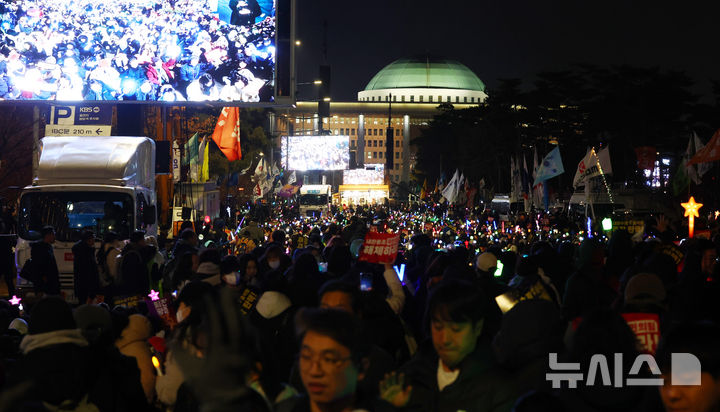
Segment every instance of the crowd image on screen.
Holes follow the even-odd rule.
[[[50,100],[67,101],[88,100],[173,101],[232,101],[255,102],[272,100],[273,74],[275,58],[275,26],[274,5],[267,0],[231,0],[213,5],[210,0],[128,0],[110,1],[88,0],[25,0],[0,3],[0,100]]]
[[[289,151],[286,144],[283,145],[282,152],[282,158],[283,166],[290,170],[341,170],[346,169],[349,165],[349,136],[289,136]]]

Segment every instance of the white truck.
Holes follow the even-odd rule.
[[[155,142],[147,137],[130,137],[110,136],[106,137],[48,136],[41,140],[39,164],[31,186],[24,188],[19,200],[18,215],[18,242],[16,248],[16,264],[18,272],[30,255],[30,242],[39,239],[39,233],[43,226],[52,225],[56,232],[54,251],[60,274],[61,287],[69,300],[73,300],[73,255],[71,249],[83,230],[92,230],[99,239],[108,231],[114,231],[124,240],[135,230],[141,229],[154,236],[157,232],[156,219],[157,211],[155,185]],[[18,277],[18,283],[21,287],[25,281]]]
[[[331,185],[303,185],[299,190],[299,212],[301,216],[318,216],[330,214],[330,205],[332,198]]]

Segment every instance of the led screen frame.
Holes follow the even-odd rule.
[[[98,0],[35,0],[13,1],[0,1],[0,94],[0,104],[138,104],[199,105],[265,107],[292,103],[294,78],[293,59],[295,0],[116,0],[109,2]],[[283,84],[283,95],[279,96],[277,86],[279,73]],[[278,54],[282,54],[283,67],[278,74]],[[254,15],[254,23],[247,25],[243,19]],[[282,22],[283,32],[278,32],[278,22]],[[207,5],[213,12],[201,11]],[[202,81],[213,86],[203,88]]]
[[[282,144],[281,149],[281,166],[287,170],[307,171],[305,170],[343,170],[348,169],[350,162],[350,139],[349,135],[296,135],[294,136],[282,136],[281,139]]]

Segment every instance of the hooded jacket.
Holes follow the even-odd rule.
[[[491,412],[510,411],[517,396],[515,388],[510,380],[501,370],[496,367],[492,352],[487,343],[481,338],[478,342],[475,351],[467,356],[460,365],[460,373],[456,380],[441,391],[438,386],[437,375],[439,359],[430,341],[425,343],[411,360],[399,370],[405,374],[407,383],[413,387],[408,405],[401,411],[423,411],[454,412],[461,410],[468,412]]]
[[[140,372],[142,387],[149,402],[152,402],[154,396],[156,375],[152,364],[150,346],[147,341],[151,336],[151,324],[147,318],[138,314],[129,315],[129,322],[127,326],[123,331],[121,337],[114,343],[122,354],[135,358]]]

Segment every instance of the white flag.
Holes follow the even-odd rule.
[[[254,172],[254,176],[256,179],[262,177],[264,178],[267,172],[267,169],[265,159],[263,155],[260,160]]]
[[[703,163],[699,163],[693,166],[697,167],[697,173],[699,179],[712,168],[713,162],[705,162]],[[694,139],[693,137],[695,148],[695,152],[688,158],[691,158],[698,152],[706,146],[701,142],[701,141],[695,132],[693,130]]]
[[[594,148],[590,148],[585,156],[578,164],[573,181],[573,186],[578,187],[579,185],[587,183],[588,179],[603,174],[607,175],[612,174],[612,168],[609,153],[609,146],[597,152],[595,152]]]
[[[294,184],[297,180],[296,173],[294,170],[290,175],[288,179],[288,184]]]
[[[460,178],[458,174],[457,168],[452,178],[445,187],[442,191],[443,197],[450,203],[454,202],[457,196],[458,190],[457,191],[458,186],[457,182],[458,182]]]

